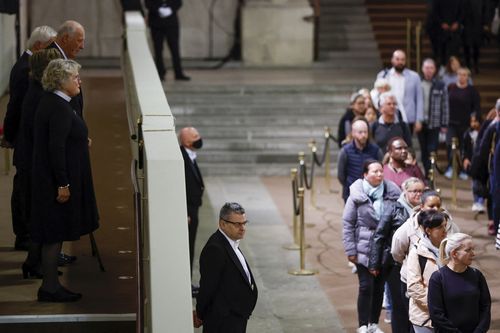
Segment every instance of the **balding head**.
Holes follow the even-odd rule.
[[[352,125],[351,126],[351,134],[355,144],[359,149],[361,149],[365,147],[367,143],[369,136],[369,126],[367,120],[363,117],[356,117],[353,121]]]
[[[391,63],[395,70],[401,73],[404,69],[406,64],[406,55],[404,51],[399,49],[394,51],[391,59]]]
[[[85,36],[85,31],[82,25],[77,22],[72,20],[68,20],[61,25],[58,30],[56,40],[57,44],[62,48],[67,58],[72,59],[76,58],[77,54],[84,48]]]
[[[179,135],[179,139],[180,145],[184,147],[192,150],[201,148],[202,144],[202,140],[200,135],[196,128],[192,127],[185,127],[180,130]]]

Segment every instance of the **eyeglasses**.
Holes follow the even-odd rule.
[[[222,218],[220,218],[220,219],[237,227],[239,227],[246,226],[249,222],[248,220],[241,222],[237,222],[226,220]]]
[[[409,190],[406,192],[413,194],[422,194],[423,192],[423,190]]]

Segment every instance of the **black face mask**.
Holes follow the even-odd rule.
[[[201,149],[203,145],[203,143],[202,138],[199,139],[192,143],[192,146],[196,149]]]

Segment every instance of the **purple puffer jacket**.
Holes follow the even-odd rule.
[[[354,182],[350,187],[350,195],[346,203],[343,214],[343,242],[346,255],[349,256],[357,255],[358,263],[368,268],[369,255],[373,236],[379,222],[376,218],[374,208],[368,196],[364,193],[362,184],[363,180],[359,179]],[[401,192],[398,186],[391,181],[384,180],[383,208],[382,212],[391,212]]]

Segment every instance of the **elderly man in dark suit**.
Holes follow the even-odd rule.
[[[29,85],[29,59],[33,53],[45,48],[52,42],[56,35],[55,30],[48,26],[41,26],[34,29],[29,38],[27,44],[28,48],[17,61],[13,67],[10,74],[9,86],[10,96],[4,121],[4,134],[0,146],[7,148],[15,148],[21,118],[22,104]],[[30,193],[24,193],[22,189],[23,177],[21,170],[17,170],[13,180],[13,190],[11,199],[11,203],[13,230],[16,236],[15,245],[15,250],[28,250],[29,242],[28,222],[24,213],[25,198]],[[17,155],[15,150],[13,164],[17,166]]]
[[[195,242],[198,226],[198,212],[199,208],[202,204],[202,198],[204,190],[204,185],[203,178],[196,161],[196,150],[201,148],[203,143],[202,139],[198,131],[193,127],[184,127],[179,133],[180,149],[183,157],[185,174],[186,194],[187,205],[189,240],[190,263],[191,271],[194,257]],[[192,290],[193,295],[197,294],[198,288],[193,285]]]
[[[200,255],[200,288],[197,300],[196,311],[194,315],[194,324],[196,328],[203,324],[203,333],[246,333],[247,322],[256,304],[258,295],[256,284],[250,268],[239,247],[239,243],[244,237],[248,221],[247,221],[244,208],[239,203],[225,203],[219,213],[219,228],[208,240]]]

